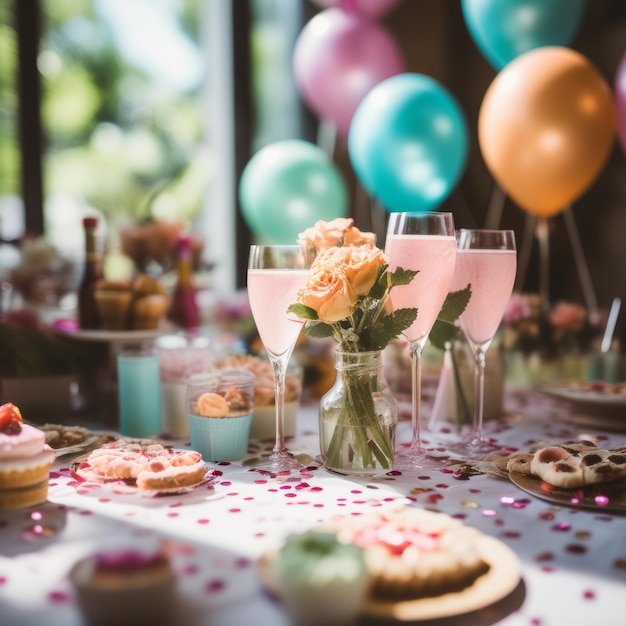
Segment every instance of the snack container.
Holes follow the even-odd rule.
[[[247,370],[229,369],[209,373],[190,376],[187,381],[186,406],[192,448],[200,452],[206,461],[234,461],[242,459],[247,453],[254,402],[254,375]]]

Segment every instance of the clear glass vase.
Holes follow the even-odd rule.
[[[320,400],[319,425],[321,455],[327,468],[338,473],[352,475],[371,475],[391,470],[393,466],[398,410],[396,401],[388,387],[382,370],[382,351],[356,353],[336,351],[336,379],[334,385]]]

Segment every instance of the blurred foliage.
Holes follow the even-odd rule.
[[[17,60],[17,40],[15,31],[12,26],[12,16],[9,2],[0,2],[0,195],[7,194],[17,194],[19,187],[19,154],[17,148],[17,100],[15,88],[15,76]]]
[[[188,223],[200,212],[211,175],[204,142],[200,91],[203,84],[184,90],[160,81],[125,57],[117,46],[113,24],[99,13],[99,0],[41,0],[42,32],[38,62],[42,84],[42,118],[45,135],[44,180],[46,197],[57,195],[77,198],[101,212],[112,226],[151,218],[153,204],[166,205],[169,219]],[[0,194],[9,193],[19,195],[19,156],[16,137],[17,115],[16,73],[17,46],[10,1],[0,2]],[[199,30],[203,0],[180,0],[168,5],[177,26],[201,56]],[[147,38],[146,45],[159,46],[160,42]]]

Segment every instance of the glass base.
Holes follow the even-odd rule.
[[[468,441],[456,443],[448,447],[449,451],[460,458],[460,460],[468,462],[475,461],[484,461],[492,453],[500,449],[499,446],[486,439],[474,438]]]
[[[414,441],[410,446],[401,448],[395,451],[394,466],[393,470],[400,471],[403,473],[414,472],[421,470],[427,471],[432,470],[439,470],[449,465],[450,455],[445,451],[440,451],[437,449],[428,449],[423,447]]]
[[[263,455],[253,457],[245,459],[241,464],[245,467],[252,468],[259,471],[267,472],[273,474],[289,474],[293,472],[298,472],[314,463],[313,458],[305,454],[296,455],[286,451],[281,452],[272,452],[269,456]]]

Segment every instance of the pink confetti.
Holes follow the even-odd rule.
[[[71,598],[67,593],[58,591],[51,591],[48,597],[50,601],[54,603],[59,603],[66,602]]]
[[[205,589],[206,593],[210,594],[222,591],[225,587],[225,581],[221,579],[217,579],[210,581],[206,584]]]
[[[575,554],[579,555],[584,554],[587,552],[587,547],[583,545],[579,544],[570,544],[565,547],[565,550],[571,554]]]

